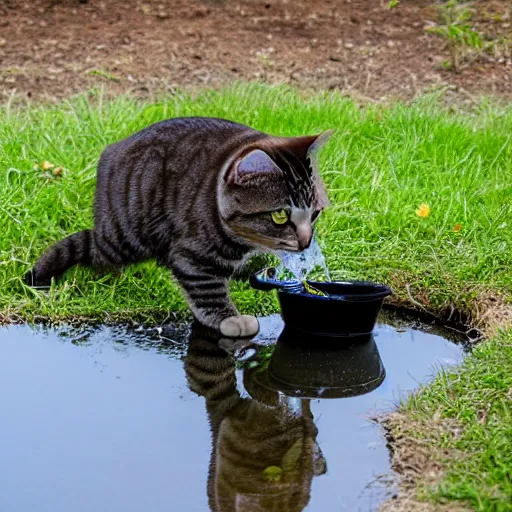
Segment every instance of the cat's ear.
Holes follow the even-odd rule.
[[[333,133],[333,130],[328,130],[316,135],[285,138],[282,143],[299,158],[303,160],[314,158],[320,147],[326,143]]]
[[[334,130],[327,130],[317,135],[316,135],[313,141],[309,146],[307,152],[307,158],[311,160],[315,158],[320,148],[330,139],[334,132]]]
[[[261,177],[265,175],[280,173],[281,171],[267,153],[259,149],[254,149],[245,155],[235,163],[228,173],[226,177],[227,182],[241,185],[255,178]]]
[[[313,180],[315,187],[315,198],[314,205],[315,209],[322,210],[330,205],[330,202],[324,185],[319,173],[318,166],[318,151],[330,138],[334,132],[333,130],[327,130],[316,136],[316,138],[308,148],[306,157],[309,161],[313,170]]]
[[[281,139],[281,143],[298,158],[305,162],[308,161],[312,170],[312,178],[315,190],[314,197],[314,205],[315,210],[322,210],[330,204],[325,188],[320,176],[318,168],[318,151],[329,139],[333,135],[333,130],[327,130],[316,135],[308,136],[293,137]]]

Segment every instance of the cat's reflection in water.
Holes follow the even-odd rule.
[[[229,352],[230,340],[219,340],[199,327],[195,327],[190,337],[185,367],[190,389],[204,398],[212,434],[212,446],[207,489],[210,509],[214,511],[238,511],[242,512],[273,511],[285,512],[303,510],[309,502],[312,478],[326,472],[326,463],[316,441],[318,431],[314,423],[309,400],[290,399],[281,394],[252,384],[250,373],[258,369],[245,369],[244,383],[250,397],[242,397],[237,387],[236,376],[236,360]]]

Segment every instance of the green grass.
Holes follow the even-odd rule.
[[[91,226],[96,163],[102,148],[154,122],[174,116],[201,115],[226,117],[278,135],[314,133],[331,127],[337,131],[321,155],[321,171],[330,191],[332,206],[320,222],[317,234],[334,277],[367,278],[392,284],[398,297],[406,299],[405,283],[418,300],[432,310],[451,304],[467,310],[481,289],[511,290],[512,243],[512,108],[494,108],[484,103],[471,115],[448,114],[432,96],[410,105],[362,107],[334,92],[305,98],[290,89],[240,85],[218,92],[205,92],[195,96],[179,95],[155,104],[145,104],[125,98],[103,103],[102,96],[80,97],[56,107],[36,106],[28,109],[0,109],[0,218],[4,233],[0,241],[0,311],[4,317],[32,319],[39,316],[55,320],[76,316],[94,318],[163,318],[170,312],[186,312],[184,301],[166,271],[150,263],[129,268],[120,276],[97,277],[90,270],[76,269],[68,273],[66,282],[56,285],[48,295],[22,285],[21,277],[46,246],[70,233]],[[243,310],[263,313],[276,309],[274,297],[248,290],[244,284],[234,284],[234,298]],[[66,169],[60,177],[44,176],[32,168],[44,160]],[[422,219],[414,213],[420,203],[429,204],[431,216]],[[457,233],[453,229],[458,223],[463,228]]]
[[[126,98],[105,102],[99,94],[76,98],[57,107],[35,106],[15,110],[8,105],[0,109],[0,247],[0,315],[4,320],[141,319],[149,322],[187,313],[180,293],[167,271],[149,263],[128,268],[120,275],[96,276],[90,269],[73,269],[46,294],[24,286],[21,278],[45,247],[68,234],[91,226],[96,163],[103,147],[155,122],[172,116],[203,115],[226,117],[278,135],[299,135],[334,128],[336,133],[321,154],[321,170],[328,187],[332,204],[319,223],[318,236],[334,278],[362,278],[388,283],[394,288],[396,300],[411,304],[411,300],[436,314],[452,306],[471,315],[479,310],[482,296],[491,293],[510,309],[512,286],[512,109],[483,102],[468,114],[445,108],[436,96],[427,96],[409,105],[363,107],[333,92],[306,97],[290,89],[255,85],[240,85],[220,91],[175,96],[151,105]],[[478,510],[506,510],[511,501],[511,440],[512,334],[508,332],[477,348],[457,374],[444,375],[402,407],[407,417],[428,426],[422,429],[410,428],[407,439],[421,438],[433,454],[441,446],[454,455],[442,461],[447,474],[439,487],[425,489],[424,500],[465,500]],[[275,296],[250,290],[243,281],[233,283],[233,295],[241,311],[263,313],[277,310]],[[33,166],[46,160],[65,169],[59,176],[34,170]],[[435,417],[442,433],[439,439],[430,436],[428,424]],[[414,213],[421,203],[430,205],[431,215],[422,219]],[[452,421],[461,426],[456,435],[451,429]]]
[[[438,503],[462,501],[474,510],[505,512],[512,509],[512,331],[508,331],[489,341],[478,346],[455,373],[443,374],[417,395],[410,398],[402,409],[406,419],[394,428],[409,440],[412,450],[418,440],[422,450],[428,448],[446,473],[440,484],[421,487],[423,499]]]

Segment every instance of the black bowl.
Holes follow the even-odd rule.
[[[311,334],[321,336],[336,336],[343,337],[369,335],[373,330],[384,298],[392,294],[391,289],[386,286],[364,281],[328,282],[306,281],[313,287],[328,294],[328,296],[314,295],[305,291],[297,281],[280,281],[262,277],[266,271],[263,270],[251,276],[250,283],[253,288],[264,290],[277,289],[283,320],[286,326]]]
[[[278,341],[265,371],[257,368],[244,372],[244,386],[253,397],[256,389],[267,390],[267,394],[281,392],[288,396],[313,399],[324,398],[342,398],[366,394],[379,387],[385,378],[385,370],[373,335],[362,336],[358,338],[350,337],[343,343],[333,343],[333,337],[307,337],[293,329],[285,328]]]

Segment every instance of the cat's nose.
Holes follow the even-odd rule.
[[[306,249],[310,246],[313,234],[312,229],[310,225],[303,225],[305,224],[297,226],[297,234],[299,245],[299,250],[303,251],[302,250]]]

